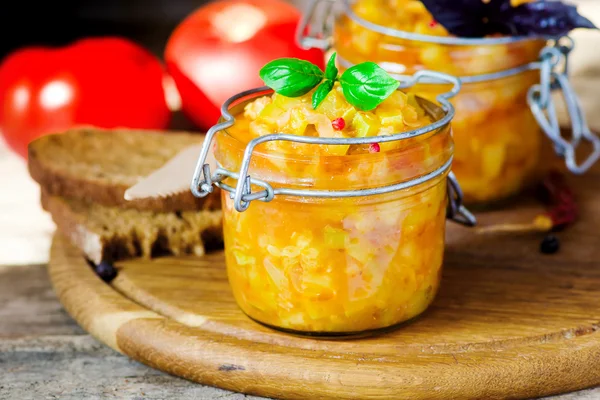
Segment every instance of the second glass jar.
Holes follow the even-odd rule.
[[[453,123],[453,133],[456,148],[453,169],[462,186],[467,203],[493,203],[518,192],[542,171],[540,156],[543,135],[527,104],[527,93],[530,87],[539,81],[539,71],[524,71],[507,77],[479,82],[463,82],[462,90],[452,101],[457,113]],[[336,20],[333,32],[333,45],[342,69],[367,60],[375,62],[392,74],[409,75],[424,68],[462,77],[495,73],[526,65],[537,60],[545,42],[540,40],[525,40],[506,43],[469,45],[439,44],[402,38],[373,30],[369,23],[382,27],[402,30],[433,36],[443,34],[418,0],[393,0],[359,1]],[[420,95],[433,100],[436,95],[447,90],[444,85],[424,84],[410,89]],[[392,2],[403,12],[401,17],[392,13],[389,8]]]

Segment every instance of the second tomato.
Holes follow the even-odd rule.
[[[183,110],[200,128],[208,128],[218,120],[222,103],[228,98],[241,91],[263,85],[257,72],[268,62],[279,57],[294,57],[308,60],[322,67],[324,62],[324,54],[319,50],[303,50],[294,42],[295,30],[301,16],[299,10],[281,0],[229,0],[214,2],[200,8],[181,23],[171,36],[167,45],[165,57],[168,69],[175,81],[181,96]]]

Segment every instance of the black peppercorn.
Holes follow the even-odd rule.
[[[117,271],[113,265],[105,261],[103,261],[94,267],[96,274],[104,281],[108,283],[112,281],[117,275]]]
[[[540,251],[545,254],[553,254],[557,252],[560,248],[560,242],[558,238],[556,236],[552,235],[547,235],[542,241],[540,245]]]

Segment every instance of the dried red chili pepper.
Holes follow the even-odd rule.
[[[540,231],[545,232],[562,229],[576,221],[579,214],[577,203],[574,194],[567,184],[562,174],[557,171],[551,171],[542,182],[539,193],[542,201],[547,207],[547,211],[537,216],[532,223],[518,224],[501,224],[483,227],[478,229],[479,233],[517,232]]]
[[[544,215],[551,219],[553,229],[561,229],[573,223],[577,220],[579,213],[575,197],[572,191],[565,181],[564,177],[560,172],[552,171],[543,181],[541,187],[542,200],[546,203],[549,208]]]

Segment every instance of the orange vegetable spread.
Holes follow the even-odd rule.
[[[274,327],[301,332],[326,333],[351,333],[387,327],[409,319],[421,313],[431,302],[438,288],[443,255],[446,205],[446,173],[404,190],[370,196],[323,198],[278,195],[270,202],[253,201],[245,212],[236,212],[228,192],[223,191],[224,229],[228,275],[236,300],[245,313],[256,320]],[[318,145],[279,141],[268,142],[257,146],[251,161],[250,176],[267,181],[275,188],[287,187],[322,190],[345,190],[374,188],[408,181],[438,169],[451,158],[453,147],[449,125],[435,131],[402,141],[362,145]],[[295,98],[275,94],[254,99],[238,109],[234,126],[217,136],[215,156],[223,168],[238,171],[246,143],[256,137],[277,133],[319,137],[365,137],[380,136],[412,130],[429,124],[440,115],[437,107],[412,95],[397,91],[372,111],[367,112],[356,109],[347,102],[337,84],[315,111],[311,105],[311,93]]]
[[[527,105],[526,98],[528,89],[539,80],[539,72],[529,71],[506,78],[463,84],[461,92],[451,100],[457,112],[453,125],[456,150],[453,168],[461,184],[467,202],[490,202],[506,197],[520,190],[536,172],[540,154],[541,132]],[[403,39],[378,33],[360,24],[346,15],[339,18],[334,29],[334,46],[340,58],[354,64],[369,60],[377,63],[390,73],[409,75],[421,69],[435,70],[457,76],[471,76],[492,73],[520,66],[536,60],[545,42],[538,40],[520,41],[508,44],[478,45],[447,45]],[[352,6],[353,12],[360,18],[385,27],[421,34],[436,36],[448,36],[448,32],[434,20],[421,2],[417,0],[358,0]],[[447,90],[443,85],[416,85],[412,90],[421,96],[434,100],[436,95]]]

